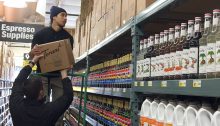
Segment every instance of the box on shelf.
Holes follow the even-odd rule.
[[[95,0],[93,1],[97,3],[95,3],[96,7],[95,10],[96,8],[96,21],[99,21],[101,19],[102,15],[102,0]]]
[[[126,23],[128,19],[128,11],[129,9],[128,4],[128,0],[122,0],[122,5],[121,18],[122,18],[121,23],[122,25]]]
[[[113,8],[107,12],[105,16],[106,24],[106,33],[105,31],[106,35],[105,34],[106,37],[113,33],[115,26],[115,22],[114,17],[115,19],[114,14],[114,8]]]
[[[139,13],[149,6],[156,1],[154,0],[137,0],[137,4],[136,9],[137,15]]]
[[[138,0],[128,0],[128,8],[127,12],[128,10],[128,15],[127,20],[128,20],[132,17],[136,15],[136,1]]]
[[[106,11],[106,13],[110,11],[114,6],[115,4],[115,0],[107,0]]]
[[[102,16],[104,16],[106,12],[107,8],[106,10],[107,6],[107,0],[101,0],[102,2],[101,1],[102,7],[102,11],[101,9],[102,13]],[[108,1],[109,1],[110,0],[108,0]]]
[[[121,13],[122,7],[122,0],[115,0],[115,5],[114,10],[115,8],[114,13],[114,18],[115,22],[114,20],[115,24],[115,30],[117,30],[121,25],[121,15],[122,11]]]
[[[64,39],[66,40],[61,40],[44,44],[39,45],[41,49],[42,50],[44,55],[39,61],[40,66],[42,74],[43,73],[50,72],[59,70],[67,68],[74,63],[74,59],[72,51],[71,45],[68,39]]]

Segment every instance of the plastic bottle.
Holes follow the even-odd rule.
[[[152,122],[151,120],[151,126],[156,126],[157,124],[156,117],[157,119],[157,113],[159,101],[159,99],[153,99],[155,100],[151,103],[150,108],[151,118]]]
[[[174,126],[184,126],[183,122],[184,120],[184,114],[187,106],[183,101],[179,101],[178,105],[175,107],[174,112]]]
[[[218,109],[214,114],[212,119],[211,126],[220,126],[220,107],[219,105]]]
[[[174,110],[176,105],[175,101],[172,100],[168,102],[170,103],[166,106],[165,113],[165,125],[168,126],[172,126],[174,122]]]
[[[164,100],[163,100],[159,103],[157,111],[157,126],[164,126],[165,118],[165,111],[167,104],[168,103]]]
[[[184,115],[184,123],[183,121],[184,125],[185,126],[195,126],[196,122],[196,119],[199,107],[197,102],[191,102],[187,108],[186,109]]]
[[[196,121],[196,125],[194,126],[211,126],[212,116],[213,111],[210,104],[208,103],[203,103],[201,108],[199,110],[197,114]]]
[[[147,98],[143,103],[141,109],[140,116],[140,120],[141,126],[149,126],[150,112],[150,110],[151,100]]]

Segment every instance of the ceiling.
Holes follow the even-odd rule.
[[[50,22],[50,10],[51,6],[58,6],[66,10],[68,14],[67,18],[67,22],[65,27],[68,28],[75,28],[76,26],[76,20],[80,14],[80,12],[81,0],[46,0],[46,9],[45,22],[45,26],[48,26]]]

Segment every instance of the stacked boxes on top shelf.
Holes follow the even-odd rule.
[[[94,0],[92,4],[92,11],[87,14],[86,19],[80,21],[79,17],[76,23],[75,44],[73,48],[77,50],[73,52],[76,58],[82,55],[87,51],[95,46],[101,42],[107,37],[111,35],[111,34],[122,26],[126,24],[132,17],[139,13],[153,3],[156,0],[128,0],[130,1],[124,0]],[[83,14],[81,13],[81,15],[85,15]]]

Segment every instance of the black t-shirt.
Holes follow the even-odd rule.
[[[31,48],[33,48],[37,43],[38,45],[47,43],[51,42],[65,39],[69,39],[72,47],[73,49],[73,40],[74,42],[73,38],[66,30],[62,29],[61,30],[57,32],[51,27],[46,27],[48,28],[45,28],[41,30],[35,34],[33,39],[32,42]],[[38,62],[37,64],[37,72],[39,73],[41,72],[40,67]],[[55,73],[57,72],[52,72]]]

